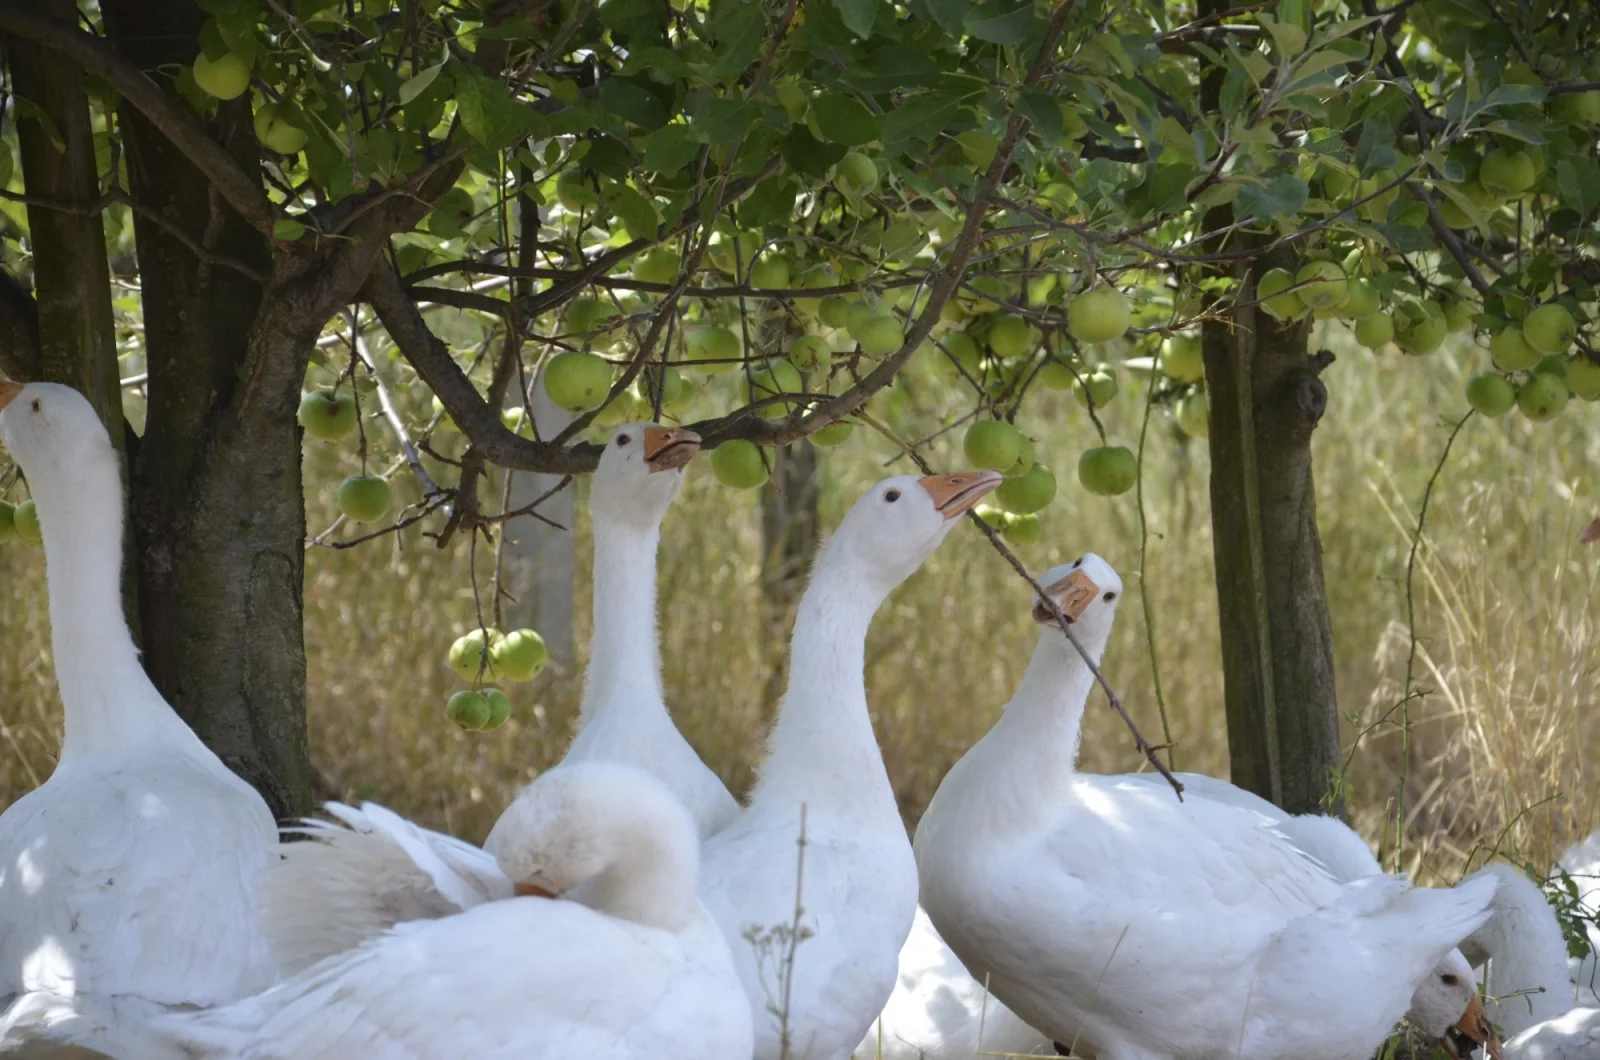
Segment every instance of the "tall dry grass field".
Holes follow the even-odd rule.
[[[1576,405],[1554,424],[1469,421],[1436,483],[1411,582],[1416,648],[1407,623],[1407,564],[1420,500],[1463,402],[1460,385],[1482,356],[1463,349],[1421,360],[1351,349],[1329,334],[1341,359],[1330,371],[1331,410],[1317,433],[1318,508],[1336,638],[1340,698],[1351,765],[1344,778],[1356,823],[1391,863],[1428,879],[1452,879],[1496,849],[1546,867],[1567,841],[1600,825],[1599,550],[1577,545],[1578,529],[1600,509],[1600,440],[1594,407]],[[464,734],[444,720],[443,703],[457,683],[443,661],[450,641],[475,621],[465,542],[441,552],[414,530],[348,551],[312,550],[306,584],[312,742],[316,765],[344,798],[376,799],[427,824],[479,840],[518,785],[559,757],[573,725],[581,662],[512,691],[514,719],[494,734]],[[1142,572],[1136,498],[1096,499],[1076,486],[1074,465],[1093,430],[1072,396],[1052,393],[1029,407],[1041,454],[1063,483],[1041,543],[1020,553],[1035,571],[1093,549],[1120,569],[1128,588],[1105,672],[1150,738],[1164,732],[1154,693],[1157,666],[1179,768],[1227,773],[1204,445],[1182,442],[1162,411],[1150,421],[1142,497],[1148,536]],[[1035,643],[1027,589],[973,527],[964,524],[882,610],[871,632],[867,680],[879,736],[908,823],[913,824],[946,769],[996,718]],[[664,528],[660,609],[667,698],[688,738],[737,791],[752,781],[787,639],[786,616],[770,614],[760,590],[757,497],[720,488],[700,460]],[[37,783],[52,767],[60,715],[49,659],[42,552],[11,544],[0,551],[0,806]],[[868,482],[907,465],[888,441],[858,429],[857,442],[824,457],[824,523],[830,525]],[[1097,692],[1089,706],[1082,765],[1102,772],[1140,768],[1128,734]],[[354,453],[310,442],[307,459],[312,529],[331,523],[333,485],[356,468]],[[942,392],[924,382],[896,397],[907,437],[937,424]],[[1107,425],[1118,441],[1135,441],[1143,413],[1143,390],[1126,373]],[[578,613],[587,615],[589,527],[579,518]],[[928,449],[935,466],[958,467],[957,431]],[[480,547],[479,568],[486,588],[490,551]]]

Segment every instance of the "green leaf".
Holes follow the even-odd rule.
[[[1393,145],[1395,141],[1393,127],[1387,123],[1376,120],[1369,120],[1362,123],[1361,131],[1353,159],[1362,177],[1370,176],[1378,171],[1396,166],[1399,161],[1399,156]]]
[[[928,84],[937,79],[941,72],[938,65],[924,52],[897,45],[887,45],[871,52],[859,63],[853,63],[842,79],[843,83],[856,90],[867,93],[902,92]]]
[[[455,80],[457,113],[467,133],[482,146],[496,150],[507,148],[524,136],[529,126],[528,117],[530,113],[509,97],[503,82],[477,74],[466,66],[461,66]]]
[[[304,224],[290,219],[279,219],[274,223],[273,232],[273,237],[278,240],[289,242],[297,241],[308,230]]]
[[[701,146],[691,138],[689,128],[681,124],[669,124],[646,136],[642,143],[643,163],[645,168],[660,174],[672,174],[681,170],[696,158]]]
[[[757,228],[786,220],[791,215],[799,186],[792,178],[785,176],[775,176],[768,178],[757,185],[739,205],[738,219],[742,227]]]
[[[754,102],[736,98],[706,97],[692,114],[689,126],[691,137],[699,143],[708,144],[718,144],[732,141],[746,132],[751,124],[759,115],[759,106]]]
[[[1064,123],[1060,103],[1053,94],[1037,86],[1027,85],[1019,90],[1017,103],[1019,109],[1031,122],[1034,130],[1046,145],[1053,145],[1059,142],[1064,130]]]
[[[880,134],[880,121],[862,103],[848,96],[829,93],[812,100],[812,111],[820,131],[830,141],[848,146],[856,146],[877,139]]]
[[[938,26],[951,34],[960,34],[965,29],[965,19],[975,6],[972,0],[924,0],[929,14]]]
[[[755,3],[729,5],[721,15],[710,23],[709,28],[717,44],[713,71],[718,76],[726,78],[742,74],[758,59],[766,27],[763,5]]]
[[[673,80],[688,77],[692,72],[691,65],[676,53],[663,47],[647,46],[629,50],[629,57],[618,72],[625,77],[647,74],[658,80]]]
[[[635,189],[624,184],[617,184],[607,192],[607,201],[613,212],[621,220],[631,239],[654,240],[659,236],[659,219],[652,203]]]
[[[884,117],[882,139],[886,146],[902,144],[909,141],[930,142],[947,128],[961,111],[961,104],[959,98],[941,94],[914,97],[904,104],[892,110]]]
[[[407,105],[432,86],[444,67],[444,62],[423,69],[400,85],[398,97],[401,106]]]
[[[1292,174],[1285,173],[1265,185],[1247,184],[1241,188],[1235,202],[1235,213],[1241,220],[1256,219],[1273,219],[1279,217],[1294,217],[1307,201],[1309,190],[1305,182]]]
[[[1536,145],[1543,145],[1547,142],[1544,136],[1522,123],[1506,119],[1498,119],[1487,124],[1486,130],[1492,132],[1528,143]]]
[[[1558,162],[1556,170],[1556,182],[1564,205],[1576,211],[1580,216],[1587,217],[1600,203],[1600,163],[1590,156],[1578,156]]]
[[[817,140],[805,126],[795,126],[785,136],[779,145],[782,157],[791,170],[800,175],[815,178],[822,178],[834,164],[845,156],[846,147]]]
[[[871,35],[871,30],[879,4],[879,0],[833,0],[834,5],[838,10],[839,15],[844,24],[855,36],[865,39]]]
[[[985,41],[1014,48],[1028,38],[1036,23],[1031,0],[987,0],[969,11],[963,21],[965,29],[972,35]]]
[[[602,81],[598,90],[599,100],[602,106],[636,125],[652,131],[665,125],[671,115],[670,108],[658,95],[647,88],[623,78],[611,77]]]
[[[20,96],[13,96],[13,104],[17,120],[31,120],[37,123],[58,152],[65,152],[66,146],[61,133],[47,112],[32,102]]]
[[[1256,16],[1257,20],[1268,32],[1272,37],[1280,55],[1287,57],[1297,55],[1305,49],[1307,37],[1306,31],[1292,21],[1279,21],[1264,13],[1258,12]]]
[[[1543,85],[1530,85],[1512,84],[1496,87],[1483,102],[1479,110],[1486,110],[1508,105],[1540,103],[1544,101],[1549,90]]]

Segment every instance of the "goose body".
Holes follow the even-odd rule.
[[[958,517],[1000,482],[993,472],[919,478],[904,476],[882,481],[856,502],[822,550],[799,606],[792,639],[789,682],[769,742],[769,752],[746,810],[705,844],[702,895],[729,942],[755,1018],[756,1059],[775,1060],[781,1055],[810,1060],[838,1060],[849,1055],[894,988],[897,955],[910,929],[916,905],[916,867],[869,719],[864,684],[865,637],[872,617],[885,598],[932,553]]]
[[[663,701],[656,629],[656,557],[661,522],[682,484],[683,469],[699,448],[698,435],[651,424],[631,424],[614,431],[595,474],[591,505],[595,525],[594,634],[580,711],[580,729],[563,762],[605,761],[631,765],[659,779],[689,810],[702,837],[723,827],[733,816],[738,804],[676,729]],[[453,914],[511,893],[511,882],[499,872],[492,856],[458,839],[424,829],[375,804],[354,808],[334,803],[325,809],[345,826],[307,821],[302,831],[315,842],[285,844],[282,859],[263,876],[261,887],[265,929],[284,973],[296,972],[407,920]]]
[[[0,438],[26,472],[44,533],[54,658],[66,717],[60,763],[47,781],[0,814],[0,1001],[0,1041],[42,1035],[121,1054],[148,1015],[169,1006],[211,1006],[259,989],[275,972],[260,929],[253,880],[275,855],[276,823],[261,796],[223,764],[173,711],[145,674],[123,616],[121,599],[122,487],[117,455],[91,406],[79,393],[63,386],[0,384]]]
[[[1600,829],[1571,846],[1558,861],[1558,869],[1570,876],[1578,891],[1580,903],[1592,918],[1600,915]],[[1600,969],[1597,965],[1596,955],[1600,950],[1600,928],[1593,921],[1587,925],[1589,952],[1586,956],[1569,958],[1572,977],[1577,987],[1580,1004],[1600,1007]]]
[[[1460,940],[1484,921],[1495,883],[1484,879],[1447,892],[1415,888],[1397,877],[1373,876],[1343,884],[1253,813],[1205,798],[1182,801],[1142,781],[1074,772],[1082,710],[1093,676],[1040,601],[1034,617],[1047,626],[1021,685],[994,728],[948,774],[919,825],[915,846],[924,908],[961,961],[1022,1019],[1054,1039],[1106,1060],[1173,1057],[1260,1060],[1312,1056],[1333,1060],[1369,1058],[1404,1013],[1415,988]],[[1107,563],[1092,555],[1043,577],[1091,659],[1104,650],[1122,583]]]
[[[260,995],[203,1013],[165,1017],[157,1025],[179,1057],[249,1060],[453,1060],[469,1056],[481,1060],[746,1060],[751,1053],[750,1013],[721,933],[695,896],[698,836],[688,811],[657,780],[630,767],[598,762],[560,766],[541,775],[510,807],[496,854],[501,870],[525,895],[481,903],[457,915],[404,923],[288,978]],[[583,901],[548,897],[582,889]]]

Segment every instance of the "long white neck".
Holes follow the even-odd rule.
[[[800,799],[813,809],[825,805],[898,814],[869,715],[864,680],[866,635],[873,616],[893,586],[885,587],[861,563],[840,549],[824,551],[798,606],[791,644],[789,680],[770,739],[770,751],[751,801],[754,806],[767,798]]]
[[[53,655],[64,708],[63,759],[125,749],[159,730],[190,732],[155,689],[139,662],[138,652],[124,618],[121,590],[123,524],[121,483],[114,464],[108,469],[87,461],[71,482],[43,476],[29,482],[44,533]]]
[[[689,923],[697,907],[698,839],[691,829],[670,821],[652,821],[643,818],[625,827],[617,843],[618,856],[605,871],[586,881],[574,895],[586,905],[601,912],[661,930],[679,931]]]
[[[1490,957],[1488,988],[1490,995],[1501,999],[1492,1015],[1508,1036],[1569,1011],[1575,1004],[1565,941],[1559,922],[1537,885],[1511,866],[1491,866],[1499,881],[1489,920],[1471,937]]]
[[[1054,625],[1041,628],[1039,641],[1023,678],[996,727],[1020,753],[1029,751],[1054,773],[1075,771],[1086,701],[1094,685],[1093,674],[1078,651]],[[1080,645],[1097,661],[1104,651],[1106,636],[1101,633],[1078,637]]]
[[[653,526],[643,529],[620,520],[596,519],[594,536],[593,633],[580,713],[583,726],[589,724],[598,712],[625,714],[639,720],[656,715],[666,719],[661,687],[656,614],[656,562],[660,528]]]

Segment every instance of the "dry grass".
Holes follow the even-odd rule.
[[[1573,408],[1554,425],[1469,423],[1437,486],[1414,583],[1419,638],[1406,754],[1400,697],[1409,642],[1405,627],[1405,565],[1418,500],[1442,448],[1470,356],[1416,361],[1341,348],[1330,414],[1317,435],[1319,504],[1348,742],[1362,732],[1348,776],[1357,823],[1400,865],[1430,879],[1453,878],[1495,846],[1546,866],[1568,840],[1600,824],[1600,717],[1595,690],[1599,549],[1579,550],[1578,531],[1600,508],[1600,439],[1593,406]],[[313,551],[306,591],[314,758],[346,797],[375,798],[426,823],[479,839],[517,786],[558,756],[570,732],[579,678],[571,670],[513,690],[514,720],[494,735],[462,734],[443,719],[442,704],[455,685],[443,652],[474,615],[466,549],[439,552],[414,532],[349,552]],[[869,644],[869,693],[888,765],[909,822],[914,822],[948,765],[989,726],[1021,672],[1033,642],[1026,589],[971,528],[963,527],[879,615]],[[700,467],[666,525],[662,577],[663,652],[668,698],[686,735],[738,791],[759,760],[770,679],[785,646],[784,618],[767,613],[758,585],[759,534],[754,496],[725,491]],[[1161,415],[1152,423],[1145,490],[1150,537],[1147,577],[1162,679],[1181,769],[1226,771],[1204,448],[1179,443]],[[1047,515],[1045,541],[1022,554],[1036,570],[1094,549],[1123,571],[1129,590],[1107,671],[1149,736],[1160,734],[1139,589],[1139,524],[1134,498],[1093,499],[1074,484],[1072,466],[1092,431],[1074,401],[1052,394],[1031,413],[1040,453],[1061,472],[1062,494]],[[50,770],[58,709],[47,657],[41,553],[13,546],[0,550],[0,637],[0,805]],[[875,438],[826,457],[825,521],[829,524],[894,451]],[[1140,766],[1125,732],[1097,694],[1091,705],[1084,746],[1085,768],[1115,772]],[[308,458],[313,527],[330,522],[332,483],[353,469],[355,456],[314,445]],[[1143,393],[1126,385],[1107,425],[1120,440],[1136,438]],[[905,395],[907,435],[933,422],[937,391]],[[945,467],[959,462],[950,437],[929,455]],[[587,615],[587,573],[580,573],[578,613]],[[587,562],[587,527],[579,521],[579,567]]]

